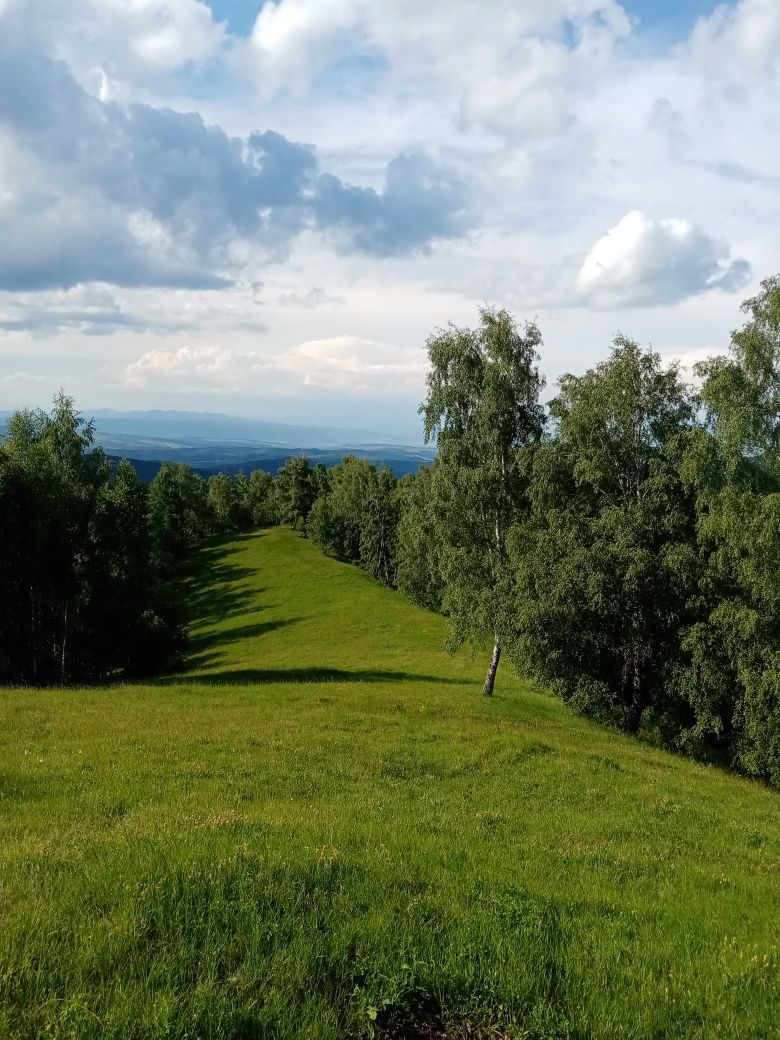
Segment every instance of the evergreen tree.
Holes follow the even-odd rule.
[[[166,609],[152,562],[145,490],[127,461],[115,473],[100,451],[93,448],[93,428],[75,410],[72,399],[60,393],[50,415],[41,411],[16,413],[9,422],[7,435],[0,446],[0,574],[4,594],[0,603],[0,681],[46,684],[101,677],[148,660],[154,628],[158,663],[164,660],[180,633]]]

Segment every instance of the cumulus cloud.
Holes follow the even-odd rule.
[[[281,256],[304,227],[319,229],[335,239],[340,249],[384,256],[425,250],[433,240],[458,234],[464,225],[465,196],[455,178],[419,152],[400,156],[388,165],[385,189],[357,188],[322,170],[313,148],[269,130],[238,139],[190,114],[137,103],[124,106],[88,95],[63,63],[54,62],[25,37],[8,33],[0,36],[0,272],[0,289],[37,289],[98,280],[119,285],[214,287],[228,283],[251,260]]]
[[[253,379],[267,365],[258,353],[235,350],[219,346],[193,346],[187,345],[169,350],[156,348],[146,352],[134,362],[124,367],[121,382],[128,389],[163,389],[180,393],[189,393],[195,391],[221,393],[237,392],[246,388],[247,378]]]
[[[427,359],[423,348],[402,348],[349,334],[303,342],[280,356],[274,363],[278,370],[298,378],[303,385],[348,389],[358,391],[395,391],[421,386],[427,366]]]
[[[750,266],[743,258],[729,262],[729,245],[713,238],[689,221],[675,218],[653,219],[638,210],[627,214],[595,243],[583,262],[576,279],[576,289],[580,301],[601,307],[647,307],[675,304],[689,297],[714,289],[733,291],[744,285],[750,275]]]
[[[372,189],[344,185],[338,178],[325,174],[318,179],[316,186],[316,218],[320,227],[333,231],[342,251],[357,251],[383,256],[403,255],[428,246],[430,240],[453,237],[465,228],[465,202],[463,188],[458,179],[442,170],[427,156],[418,152],[395,157],[387,166],[384,191],[378,193]],[[425,229],[425,238],[421,241],[421,229]]]
[[[698,67],[708,74],[722,77],[725,70],[745,81],[751,78],[765,76],[776,72],[780,58],[780,6],[776,0],[739,0],[734,4],[721,4],[708,16],[698,19],[690,43],[690,53]]]
[[[20,25],[54,56],[66,62],[86,88],[103,98],[122,97],[135,90],[147,91],[152,85],[160,86],[179,73],[184,73],[194,65],[216,59],[229,44],[224,25],[216,21],[208,4],[200,0],[70,0],[66,4],[57,4],[47,0],[5,0],[0,6],[0,16],[5,18],[5,32]]]
[[[164,390],[177,393],[208,392],[214,393],[263,392],[269,389],[292,389],[304,386],[342,389],[348,391],[394,392],[422,386],[426,365],[425,352],[420,348],[403,348],[352,335],[341,336],[305,341],[273,355],[216,345],[200,346],[187,345],[170,349],[152,349],[124,368],[121,377],[122,386],[134,390]]]
[[[261,88],[268,90],[293,87],[299,91],[346,51],[359,51],[385,62],[396,78],[408,85],[426,83],[455,93],[459,123],[504,133],[550,134],[561,127],[572,107],[574,85],[610,60],[616,43],[630,34],[630,20],[617,0],[524,0],[523,4],[500,0],[429,0],[423,5],[414,0],[273,0],[263,5],[255,24],[250,46]]]

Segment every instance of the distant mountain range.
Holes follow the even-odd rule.
[[[230,473],[260,469],[275,472],[289,456],[306,454],[312,463],[334,464],[348,453],[391,467],[398,477],[417,470],[421,464],[430,463],[435,456],[435,449],[418,444],[406,443],[372,431],[335,427],[265,422],[220,414],[157,410],[124,412],[105,409],[84,412],[96,421],[96,443],[113,459],[126,457],[132,460],[142,479],[151,481],[162,461],[184,462],[206,477],[220,471]],[[10,411],[0,411],[0,433],[4,430]]]
[[[349,428],[269,422],[230,416],[225,414],[162,410],[124,412],[107,409],[100,409],[87,413],[95,419],[99,436],[106,439],[109,435],[136,436],[174,441],[203,441],[240,445],[267,444],[286,448],[302,444],[325,448],[332,448],[356,444],[393,444],[396,439],[376,432]]]

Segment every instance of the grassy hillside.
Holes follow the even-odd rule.
[[[375,584],[362,571],[322,558],[312,546],[284,529],[206,547],[186,590],[196,620],[188,672],[152,684],[72,691],[0,690],[0,1037],[153,1038],[324,1038],[375,1036],[510,1036],[518,1038],[770,1038],[779,1035],[780,798],[758,785],[674,757],[590,725],[547,696],[531,692],[502,669],[493,702],[479,696],[484,662],[443,653],[444,622]]]

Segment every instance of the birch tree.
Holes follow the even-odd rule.
[[[524,483],[520,451],[538,441],[544,429],[544,414],[538,400],[543,381],[537,366],[541,335],[535,324],[527,324],[521,330],[506,309],[481,309],[479,325],[473,329],[450,326],[431,335],[427,343],[430,368],[427,379],[427,399],[421,407],[426,441],[435,440],[439,451],[435,509],[441,538],[440,563],[444,590],[442,605],[452,624],[451,648],[467,643],[479,646],[491,641],[493,648],[483,692],[492,695],[505,634],[508,630],[509,588],[507,534],[524,506]]]
[[[673,366],[664,369],[658,356],[619,336],[609,358],[581,376],[567,375],[560,380],[560,392],[550,406],[557,434],[536,453],[529,489],[532,510],[529,520],[512,533],[511,548],[516,586],[516,636],[512,649],[518,668],[553,689],[585,713],[617,722],[625,731],[635,734],[648,707],[662,713],[676,710],[670,699],[680,654],[680,635],[693,620],[699,574],[695,540],[695,501],[679,472],[695,419],[694,402]]]

